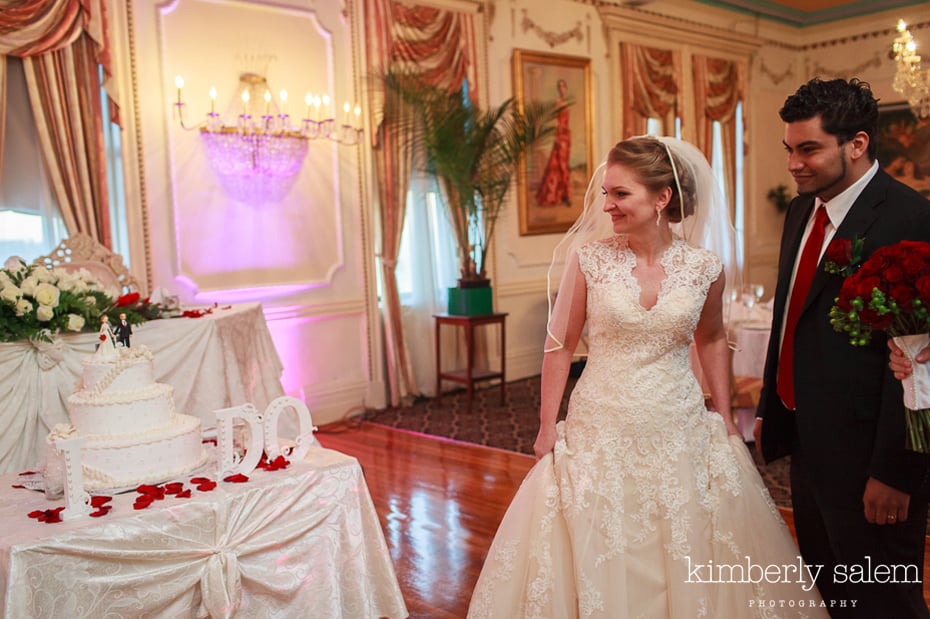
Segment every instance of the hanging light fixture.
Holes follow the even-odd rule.
[[[916,53],[917,45],[903,20],[899,20],[897,26],[898,35],[895,39],[892,50],[896,64],[896,72],[892,87],[906,99],[915,116],[922,118],[930,117],[930,69],[921,69],[921,56]]]
[[[363,131],[360,125],[361,107],[344,103],[342,119],[337,120],[330,96],[307,93],[304,99],[306,115],[295,124],[287,112],[288,94],[284,89],[275,100],[264,76],[246,72],[240,76],[241,113],[237,115],[234,122],[226,122],[216,110],[216,88],[210,88],[210,111],[202,122],[194,126],[185,124],[183,95],[184,79],[179,75],[176,79],[178,120],[184,130],[198,129],[212,167],[232,196],[244,202],[257,203],[280,200],[290,191],[307,154],[309,140],[326,140],[346,145],[359,144]]]

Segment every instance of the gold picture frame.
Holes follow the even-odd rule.
[[[559,115],[555,135],[531,149],[521,163],[518,172],[519,232],[521,236],[565,232],[583,211],[585,191],[593,171],[593,113],[590,59],[514,49],[513,60],[514,97],[518,108],[522,110],[528,102],[566,102],[564,109]]]

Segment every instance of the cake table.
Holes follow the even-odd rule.
[[[167,498],[141,510],[134,510],[135,491],[113,497],[113,510],[105,516],[45,524],[26,516],[32,510],[53,508],[64,503],[46,500],[43,493],[10,487],[18,479],[14,473],[0,476],[0,601],[0,615],[9,618],[150,616],[169,617],[303,617],[400,618],[408,616],[380,525],[359,464],[354,458],[314,445],[304,460],[279,471],[255,470],[247,483],[221,483],[211,492],[193,490],[191,498]]]
[[[175,318],[150,321],[134,328],[132,344],[144,344],[155,356],[155,380],[173,386],[175,407],[178,412],[201,418],[205,427],[215,426],[214,410],[251,402],[262,411],[274,399],[285,394],[280,383],[282,367],[259,302],[217,308],[199,318]],[[81,360],[93,352],[98,339],[96,332],[62,335],[57,344],[36,346],[27,341],[0,344],[0,428],[0,472],[18,472],[36,467],[44,454],[46,437],[55,424],[69,422],[65,402],[81,375]]]

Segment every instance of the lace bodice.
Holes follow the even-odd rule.
[[[689,347],[710,286],[721,273],[721,264],[717,256],[676,239],[661,258],[660,263],[666,275],[654,306],[648,310],[640,304],[640,285],[633,273],[637,260],[622,235],[584,246],[579,253],[579,263],[587,285],[587,322],[589,338],[589,352],[586,369],[572,397],[593,406],[592,412],[623,416],[625,420],[612,419],[610,423],[635,421],[648,422],[660,409],[666,415],[679,415],[694,411],[694,405],[704,398],[690,366]],[[692,406],[681,406],[688,401]]]

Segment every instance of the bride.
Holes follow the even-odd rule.
[[[724,290],[738,281],[734,236],[727,207],[705,158],[694,146],[673,138],[638,137],[616,144],[591,181],[582,215],[556,249],[552,265],[565,265],[554,307],[550,309],[542,374],[540,428],[534,447],[538,460],[518,491],[497,532],[472,597],[468,617],[646,617],[827,617],[816,587],[817,567],[804,564],[789,532],[772,501],[733,422],[730,409],[729,352],[724,323]],[[589,344],[586,367],[572,392],[566,421],[555,423],[573,353],[586,326]],[[716,411],[709,411],[688,359],[693,339]]]

